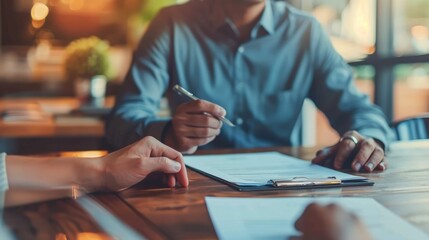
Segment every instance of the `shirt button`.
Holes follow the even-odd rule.
[[[246,49],[242,46],[241,45],[238,49],[239,54],[240,53],[243,53],[245,50]]]
[[[238,125],[242,125],[243,123],[243,119],[241,118],[237,118],[236,121],[237,126]]]

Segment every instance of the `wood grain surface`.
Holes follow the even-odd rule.
[[[100,204],[117,218],[143,236],[149,239],[217,239],[216,234],[212,225],[204,200],[205,196],[234,197],[363,197],[372,197],[401,217],[429,234],[429,141],[410,143],[394,145],[388,155],[389,166],[386,172],[367,174],[358,174],[369,178],[376,183],[371,187],[355,187],[307,190],[288,190],[253,192],[239,192],[223,184],[188,169],[190,181],[189,188],[165,188],[153,183],[157,176],[120,193],[103,193],[91,194],[90,197]],[[7,226],[12,229],[18,239],[114,239],[118,237],[107,234],[105,229],[101,228],[97,217],[91,216],[86,212],[72,199],[60,199],[5,209],[4,220]],[[227,150],[203,151],[198,154],[230,153],[270,151],[277,151],[309,160],[313,157],[317,149],[312,148],[292,148],[283,147],[245,150]]]
[[[186,189],[167,189],[153,188],[149,186],[132,188],[121,193],[120,196],[143,216],[154,224],[168,239],[215,239],[216,235],[211,223],[204,200],[204,196],[235,197],[370,197],[375,199],[398,215],[429,234],[429,143],[396,147],[388,154],[389,168],[386,172],[367,174],[358,174],[368,178],[376,183],[371,187],[355,187],[307,190],[285,190],[254,192],[239,192],[221,183],[189,170],[190,186]],[[306,159],[311,159],[317,149],[293,148],[271,148],[269,149],[256,149],[243,151],[245,152],[278,150],[277,151]],[[224,150],[212,152],[199,152],[203,154],[243,152],[238,150]]]

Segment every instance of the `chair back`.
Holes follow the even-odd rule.
[[[395,134],[396,141],[404,141],[424,139],[429,139],[429,114],[420,116],[410,118],[393,123],[392,128]]]

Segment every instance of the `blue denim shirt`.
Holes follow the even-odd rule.
[[[284,2],[268,1],[259,20],[251,32],[250,40],[243,43],[239,41],[237,29],[224,13],[215,3],[216,0],[194,0],[182,5],[174,6],[163,9],[153,21],[141,41],[134,54],[132,64],[122,87],[107,127],[108,140],[114,147],[122,147],[143,137],[150,135],[160,139],[164,128],[170,119],[157,118],[161,98],[166,95],[173,113],[177,106],[187,100],[172,92],[172,86],[179,84],[200,98],[213,102],[225,108],[229,119],[236,123],[237,127],[233,128],[223,124],[221,134],[204,148],[247,148],[251,147],[300,145],[301,110],[305,99],[309,97],[328,118],[331,125],[341,134],[349,130],[356,130],[368,137],[374,137],[387,145],[389,129],[384,116],[380,109],[372,104],[367,96],[357,91],[353,79],[353,74],[350,68],[333,48],[328,37],[320,25],[313,17],[294,8]]]

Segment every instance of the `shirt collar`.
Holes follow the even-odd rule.
[[[211,17],[211,21],[215,31],[219,30],[223,28],[227,25],[231,26],[232,23],[228,18],[225,13],[219,5],[213,3],[216,1],[212,1],[211,12],[210,10]],[[259,26],[263,27],[268,34],[272,34],[274,31],[274,24],[275,26],[274,20],[272,4],[270,0],[266,0],[266,4],[261,17],[257,24],[254,26],[259,27]]]
[[[259,22],[260,26],[261,26],[270,34],[272,34],[274,31],[274,19],[272,5],[271,1],[267,0],[265,6],[265,7]]]

